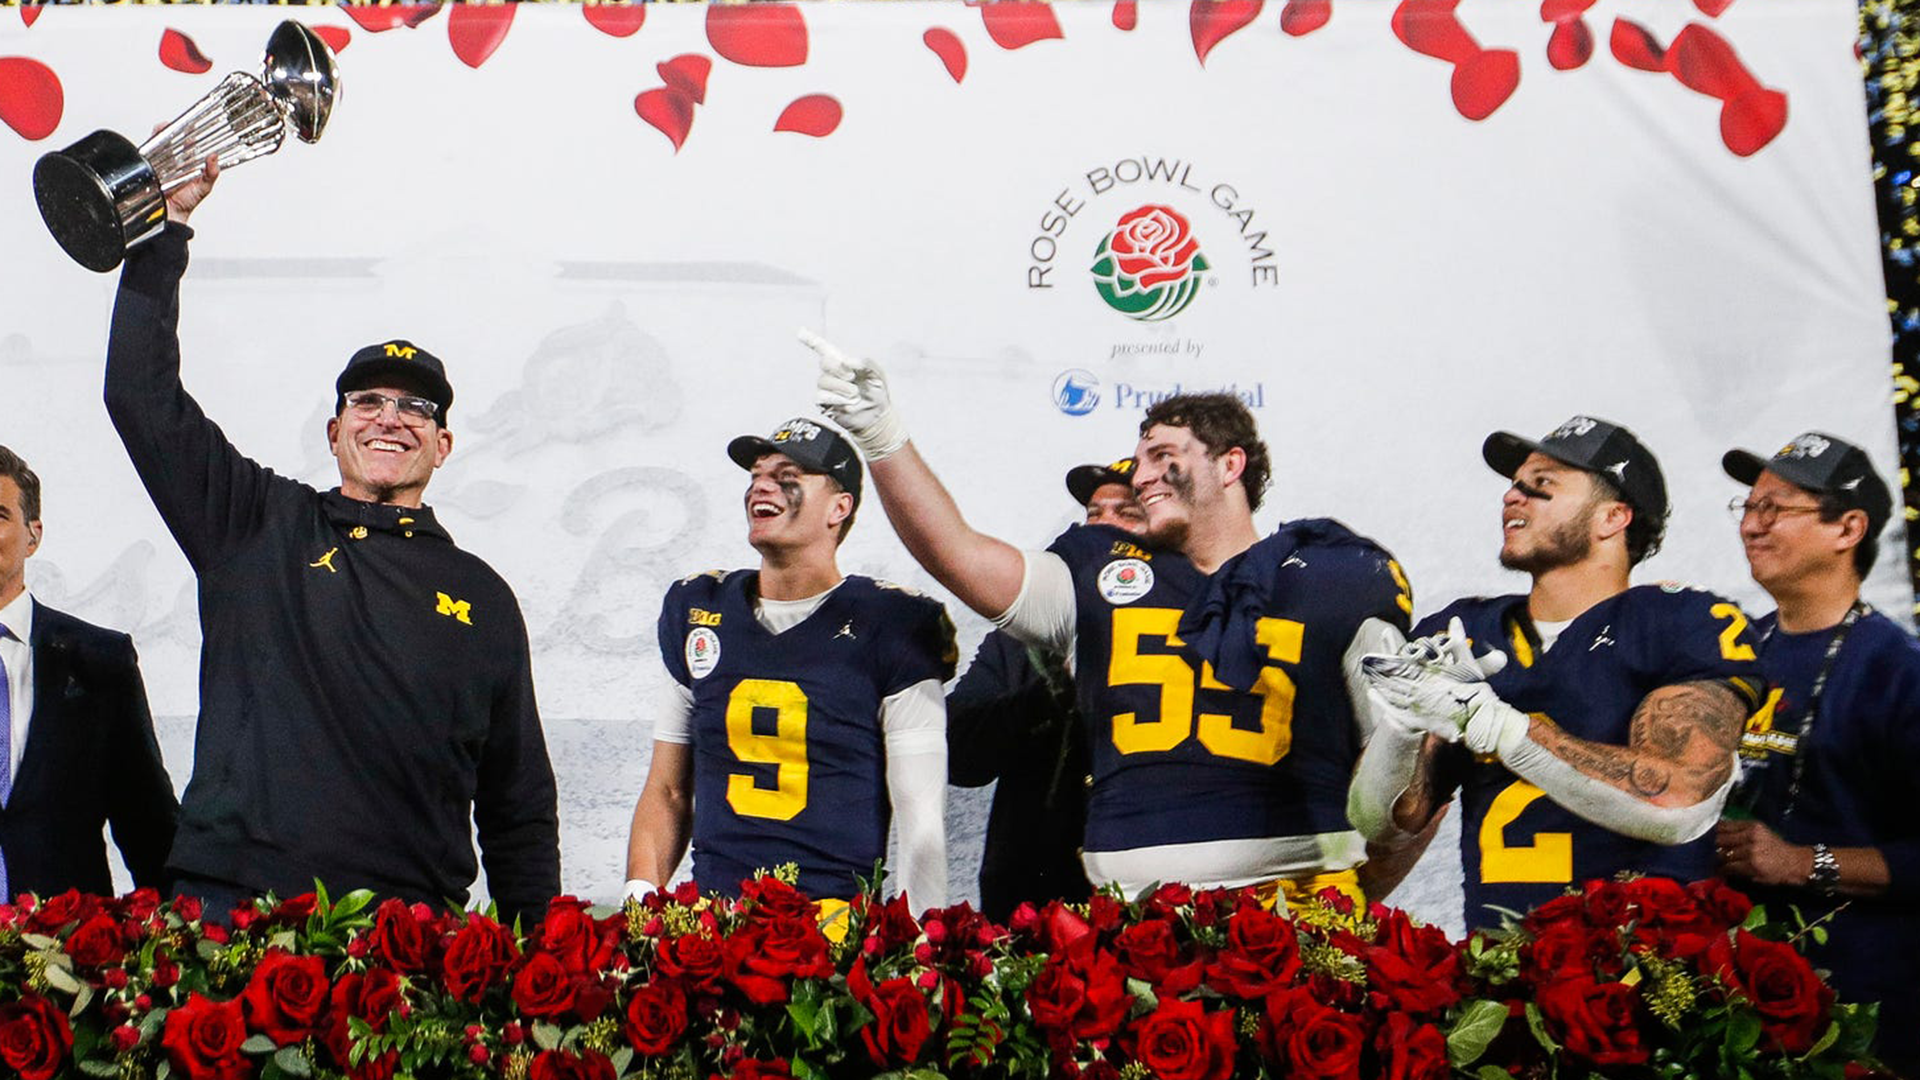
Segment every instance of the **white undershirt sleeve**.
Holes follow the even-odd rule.
[[[655,718],[653,736],[654,740],[685,745],[691,742],[690,716],[692,707],[692,694],[688,688],[670,678],[666,681],[671,690],[659,694],[654,708]]]
[[[1651,842],[1670,845],[1691,842],[1712,829],[1716,824],[1732,784],[1732,777],[1700,803],[1685,807],[1661,807],[1584,773],[1535,741],[1522,729],[1522,736],[1499,747],[1499,758],[1516,774],[1542,790],[1550,799],[1581,817],[1617,833]]]
[[[947,761],[945,700],[942,685],[938,679],[926,679],[885,698],[880,709],[886,749],[886,779],[893,815],[896,843],[897,877],[915,915],[933,907],[945,907],[948,902],[945,808]]]
[[[1024,566],[1021,590],[1007,610],[990,621],[1022,642],[1050,652],[1070,656],[1074,645],[1076,622],[1076,606],[1071,571],[1059,556],[1047,551],[1023,551]]]
[[[1410,838],[1394,822],[1393,807],[1411,783],[1418,767],[1425,735],[1374,715],[1374,701],[1368,694],[1359,659],[1370,652],[1393,652],[1405,640],[1396,627],[1378,618],[1364,620],[1344,654],[1342,666],[1354,714],[1356,729],[1364,747],[1349,790],[1347,811],[1350,822],[1367,840],[1393,846]]]

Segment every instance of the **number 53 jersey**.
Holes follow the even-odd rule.
[[[956,659],[953,629],[942,606],[931,598],[865,577],[848,576],[801,622],[775,635],[756,619],[757,571],[742,570],[687,578],[668,590],[657,630],[662,656],[670,676],[688,691],[694,789],[693,877],[702,889],[736,896],[742,880],[790,861],[799,867],[798,887],[813,897],[849,898],[885,855],[890,817],[881,711],[884,698],[927,680],[951,679]]]

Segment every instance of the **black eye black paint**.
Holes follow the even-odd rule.
[[[1545,491],[1530,485],[1519,478],[1514,478],[1513,487],[1526,497],[1543,501],[1549,501],[1554,497]]]

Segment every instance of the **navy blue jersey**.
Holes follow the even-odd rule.
[[[1883,897],[1824,898],[1805,888],[1752,889],[1754,898],[1782,917],[1794,905],[1809,920],[1823,917],[1838,904],[1825,945],[1808,944],[1809,959],[1832,971],[1831,982],[1846,1001],[1881,1001],[1882,1051],[1894,1051],[1907,1070],[1920,1066],[1920,925],[1920,817],[1913,812],[1914,772],[1920,761],[1920,644],[1886,616],[1874,613],[1858,620],[1834,660],[1810,728],[1806,726],[1811,688],[1823,666],[1835,629],[1799,634],[1777,631],[1774,614],[1757,620],[1761,664],[1772,686],[1765,705],[1749,719],[1742,750],[1747,770],[1741,793],[1754,815],[1792,844],[1879,848],[1887,862],[1891,885]],[[1803,759],[1798,796],[1790,798],[1796,756]]]
[[[1207,594],[1210,580],[1179,553],[1141,547],[1136,538],[1114,527],[1073,527],[1050,547],[1070,568],[1076,595],[1076,695],[1088,733],[1093,779],[1085,847],[1089,851],[1120,851],[1159,845],[1233,839],[1312,835],[1351,830],[1345,815],[1346,792],[1360,748],[1341,660],[1361,623],[1370,616],[1404,625],[1411,605],[1398,567],[1372,543],[1302,542],[1273,564],[1263,613],[1247,622],[1264,656],[1248,690],[1233,690],[1215,676],[1212,663],[1190,659],[1177,633],[1183,610]]]
[[[701,888],[736,896],[741,880],[789,861],[800,867],[798,887],[812,896],[849,898],[885,855],[890,814],[880,711],[883,698],[928,679],[950,679],[957,659],[952,627],[941,604],[931,598],[868,578],[849,575],[805,621],[775,636],[754,617],[758,572],[745,570],[692,576],[668,589],[657,633],[667,671],[693,695],[689,719],[694,775],[693,843],[695,880]]]
[[[1457,615],[1480,652],[1495,647],[1508,653],[1509,665],[1488,681],[1503,701],[1524,712],[1547,717],[1570,735],[1600,744],[1629,745],[1631,719],[1645,697],[1660,687],[1702,680],[1726,680],[1753,708],[1764,686],[1747,617],[1735,604],[1711,593],[1670,585],[1634,587],[1594,605],[1564,627],[1550,651],[1542,652],[1522,595],[1461,600],[1420,622],[1416,636],[1438,633]],[[1493,757],[1476,758],[1459,745],[1447,748],[1442,759],[1443,789],[1460,786],[1465,814],[1461,840],[1465,878],[1465,913],[1469,926],[1495,926],[1499,917],[1488,906],[1523,912],[1562,893],[1566,886],[1627,871],[1691,881],[1715,874],[1712,833],[1684,845],[1662,845],[1621,835],[1567,811]]]

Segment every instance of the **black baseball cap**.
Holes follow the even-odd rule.
[[[1666,485],[1655,456],[1628,429],[1601,419],[1577,414],[1536,442],[1508,432],[1494,432],[1483,442],[1483,458],[1495,472],[1512,479],[1530,454],[1538,452],[1564,464],[1600,475],[1613,484],[1636,513],[1660,522],[1666,518],[1669,508]]]
[[[414,387],[438,405],[436,419],[442,427],[446,427],[453,396],[442,361],[434,355],[406,340],[395,339],[362,347],[352,355],[336,381],[336,415],[344,405],[344,395],[348,392],[386,383]]]
[[[1131,487],[1136,461],[1131,455],[1106,465],[1084,464],[1071,469],[1065,476],[1065,484],[1068,491],[1079,504],[1085,507],[1099,488],[1109,484],[1119,484]]]
[[[850,443],[831,427],[812,419],[795,418],[782,423],[770,436],[742,435],[732,440],[727,447],[728,457],[744,469],[750,469],[764,455],[776,453],[786,455],[807,471],[828,476],[836,480],[853,498],[856,509],[860,503],[863,473],[859,457]]]
[[[1811,431],[1798,435],[1767,460],[1745,449],[1732,449],[1722,457],[1723,470],[1742,485],[1754,485],[1763,471],[1770,471],[1790,483],[1817,494],[1837,496],[1845,508],[1865,511],[1869,521],[1869,536],[1877,535],[1891,517],[1892,501],[1890,490],[1874,469],[1867,454],[1860,447],[1827,433]]]

